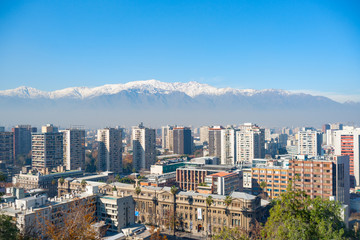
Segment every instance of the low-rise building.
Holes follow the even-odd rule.
[[[205,177],[211,174],[217,173],[220,172],[231,172],[236,170],[236,167],[235,167],[231,165],[212,165],[196,164],[198,165],[187,166],[180,168],[179,167],[176,171],[176,180],[178,184],[179,188],[183,190],[196,191],[199,184],[204,183],[205,183]]]
[[[211,193],[214,194],[225,195],[229,195],[233,192],[238,192],[242,191],[242,176],[241,172],[233,172],[229,173],[225,172],[218,172],[220,173],[216,173],[206,176],[205,179],[205,183],[206,185],[211,187]]]
[[[52,197],[56,196],[58,192],[57,188],[59,183],[57,183],[60,178],[64,179],[68,177],[80,177],[84,175],[83,171],[79,170],[64,171],[64,169],[57,169],[62,171],[47,173],[49,174],[44,174],[39,172],[35,172],[23,173],[21,172],[13,177],[13,184],[18,187],[23,188],[28,190],[33,189],[41,188],[49,190],[48,195]]]

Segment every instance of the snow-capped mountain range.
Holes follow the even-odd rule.
[[[209,85],[196,82],[192,82],[182,83],[178,82],[172,83],[163,82],[156,80],[148,80],[144,81],[136,81],[123,84],[109,84],[97,87],[90,88],[88,87],[74,87],[48,92],[29,87],[22,86],[15,89],[5,90],[0,91],[0,96],[6,96],[28,98],[47,98],[51,99],[68,98],[79,98],[81,99],[97,97],[103,95],[112,95],[117,94],[122,91],[126,91],[135,90],[139,93],[152,93],[169,94],[175,92],[181,92],[193,98],[200,95],[211,95],[218,96],[228,94],[248,96],[261,93],[270,92],[275,92],[284,95],[294,94],[287,91],[270,89],[261,90],[245,89],[221,88],[217,88]]]
[[[15,89],[0,91],[0,125],[22,123],[39,124],[51,122],[60,125],[80,124],[97,127],[111,126],[115,123],[129,126],[143,121],[157,127],[166,124],[191,125],[195,124],[224,125],[245,122],[252,122],[274,126],[300,126],[314,124],[320,125],[327,122],[359,122],[360,116],[360,103],[340,103],[326,97],[280,90],[268,89],[262,90],[223,88],[218,88],[205,84],[195,82],[181,83],[168,83],[154,80],[129,82],[125,84],[111,84],[92,88],[86,87],[74,87],[50,92],[42,91],[29,87],[20,87]]]

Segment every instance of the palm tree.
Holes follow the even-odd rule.
[[[61,184],[61,186],[64,182],[64,178],[62,176],[59,180],[59,181]]]
[[[139,211],[139,204],[140,206],[139,201],[139,194],[141,193],[141,189],[138,185],[135,189],[135,193],[137,196],[137,204],[136,204]]]
[[[208,229],[206,229],[206,232],[208,236],[208,231],[210,231],[210,236],[211,234],[211,226],[209,229],[208,213],[208,208],[210,208],[214,201],[212,196],[210,194],[206,199],[206,217],[207,227]],[[211,223],[211,218],[210,220],[210,225]],[[211,213],[211,210],[210,211]]]
[[[81,182],[82,189],[83,188],[85,188],[87,184],[86,180],[83,179]]]
[[[227,217],[228,215],[228,229],[230,225],[230,217],[229,219],[230,214],[229,209],[228,209],[230,205],[231,205],[233,200],[231,196],[227,195],[224,201],[224,202],[226,206],[226,212],[225,210]]]
[[[260,189],[261,187],[263,197],[262,198],[264,197],[265,199],[266,194],[265,193],[265,189],[267,185],[265,181],[261,181],[260,184]]]
[[[155,214],[154,212],[155,222],[155,226],[157,226],[157,213],[156,208],[158,204],[158,200],[157,197],[156,192],[155,190],[155,195],[152,199],[152,201],[154,205],[154,210]]]
[[[170,191],[173,196],[173,234],[175,237],[176,225],[175,226],[176,219],[176,195],[178,192],[178,188],[176,186],[172,186]]]

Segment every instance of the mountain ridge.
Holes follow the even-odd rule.
[[[138,90],[138,93],[148,91],[151,93],[158,93],[167,94],[178,91],[184,93],[193,98],[202,95],[222,95],[229,94],[251,96],[255,94],[267,93],[272,92],[284,95],[293,95],[306,94],[304,93],[293,93],[289,91],[278,89],[264,89],[260,90],[250,89],[239,89],[227,87],[225,88],[218,88],[205,84],[192,81],[185,83],[177,82],[173,83],[163,82],[154,79],[150,80],[129,82],[124,84],[107,84],[96,87],[72,87],[51,91],[42,91],[35,88],[23,86],[14,89],[0,90],[0,96],[18,97],[27,98],[45,98],[54,99],[70,97],[71,98],[79,98],[81,99],[97,97],[101,95],[111,95],[116,94],[122,91],[134,90]]]

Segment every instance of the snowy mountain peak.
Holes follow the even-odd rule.
[[[107,84],[102,86],[90,88],[88,87],[72,87],[49,92],[38,90],[34,88],[22,86],[15,89],[6,90],[0,91],[0,96],[9,96],[25,98],[47,98],[51,99],[66,98],[81,98],[79,99],[91,98],[103,95],[111,95],[116,94],[122,91],[127,91],[131,90],[140,93],[147,92],[155,94],[156,93],[169,94],[173,92],[181,92],[191,97],[195,97],[201,95],[221,95],[230,94],[251,96],[254,94],[268,92],[272,92],[284,95],[290,94],[289,92],[281,90],[276,90],[272,89],[268,90],[239,89],[227,88],[218,88],[205,84],[192,81],[185,83],[177,82],[173,83],[163,82],[154,79],[150,80],[129,82],[124,84]]]

